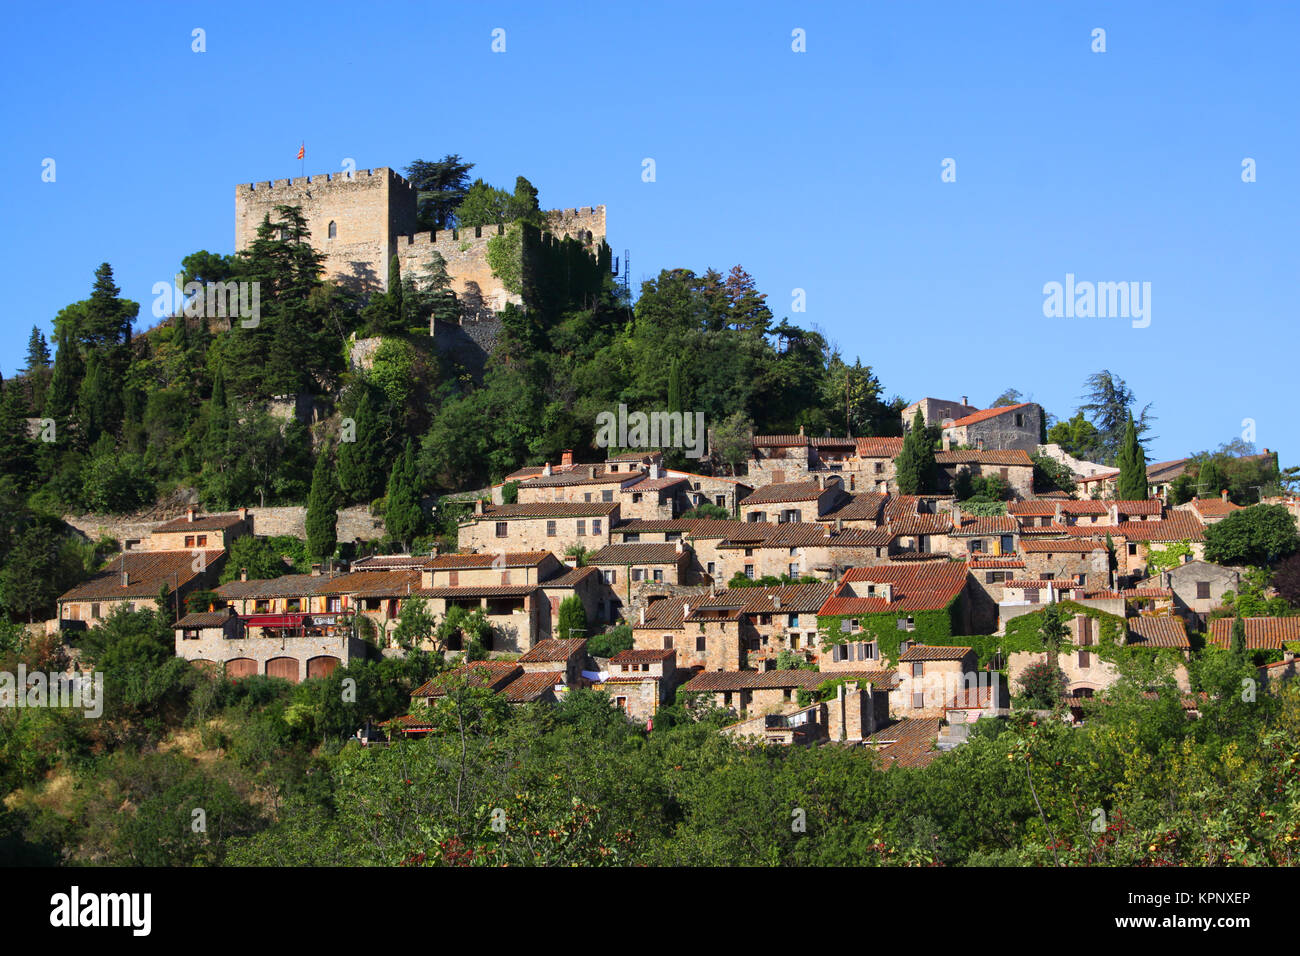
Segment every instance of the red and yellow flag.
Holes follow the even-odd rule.
[[[302,161],[305,157],[305,142],[301,144],[296,158]]]

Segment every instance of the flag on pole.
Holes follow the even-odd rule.
[[[305,157],[305,140],[301,145],[296,158],[303,160]]]

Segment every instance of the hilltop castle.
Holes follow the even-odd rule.
[[[359,292],[386,291],[391,257],[398,256],[403,277],[424,274],[433,251],[440,252],[466,316],[500,311],[508,302],[519,303],[519,297],[508,292],[486,262],[487,241],[504,230],[500,225],[417,233],[417,189],[389,167],[237,185],[235,206],[236,250],[246,249],[254,241],[259,223],[279,205],[301,206],[314,247],[325,254],[324,275]],[[571,237],[597,247],[606,236],[605,206],[550,211],[545,213],[549,231],[559,238]]]

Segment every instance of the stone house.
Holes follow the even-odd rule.
[[[1176,507],[1172,510],[1179,511],[1185,510],[1192,513],[1206,526],[1217,523],[1236,511],[1241,510],[1241,506],[1229,501],[1226,489],[1219,498],[1197,498]]]
[[[140,541],[140,550],[163,551],[228,550],[232,542],[240,536],[253,533],[253,521],[246,508],[240,508],[237,513],[199,515],[196,508],[191,506],[187,510],[185,516],[165,522],[153,528],[148,536]]]
[[[1017,498],[1033,498],[1033,462],[1028,453],[1021,449],[1002,450],[951,450],[935,452],[939,490],[952,491],[959,471],[966,470],[972,479],[991,476],[999,477],[1008,484]]]
[[[518,663],[526,673],[543,673],[552,674],[558,671],[563,674],[563,683],[568,686],[575,686],[581,677],[587,657],[587,637],[573,638],[547,638],[539,641],[518,658]]]
[[[610,528],[620,520],[619,502],[551,502],[545,503],[504,505],[485,508],[477,502],[475,513],[459,525],[458,542],[461,550],[492,552],[547,550],[562,554],[572,547],[580,545],[590,550],[597,550],[610,542]]]
[[[1240,585],[1240,572],[1234,569],[1199,560],[1192,560],[1161,574],[1158,582],[1172,590],[1175,611],[1188,620],[1195,620],[1202,629],[1210,611],[1222,606],[1224,593],[1230,590],[1236,592]]]
[[[175,651],[177,656],[214,672],[223,666],[226,675],[233,679],[258,675],[281,678],[297,684],[305,679],[327,677],[339,666],[367,658],[367,644],[352,634],[350,628],[314,622],[309,615],[294,628],[245,627],[245,621],[229,606],[217,611],[187,614],[175,624]]]
[[[694,584],[694,555],[679,537],[675,542],[637,542],[608,544],[586,558],[586,564],[598,569],[604,580],[616,594],[626,594],[626,603],[631,604],[633,585],[645,581],[675,585]]]
[[[887,529],[846,528],[838,526],[804,523],[749,525],[759,530],[741,537],[723,539],[714,543],[713,556],[714,579],[722,583],[728,582],[738,573],[750,579],[787,575],[792,578],[813,577],[836,581],[846,568],[884,563],[889,560],[891,537]]]
[[[761,487],[742,501],[741,510],[746,521],[779,523],[796,522],[815,522],[847,500],[843,482],[836,477],[821,476],[818,480],[799,482],[774,483]]]
[[[672,701],[677,673],[675,650],[669,649],[623,650],[610,659],[608,675],[597,688],[608,692],[613,704],[625,712],[629,719],[638,723],[645,723],[653,719],[659,707]]]
[[[899,689],[895,710],[908,716],[943,716],[944,708],[957,692],[967,687],[978,687],[981,679],[987,680],[989,676],[978,671],[976,654],[971,647],[913,644],[900,653],[898,660]]]
[[[1031,454],[1036,453],[1043,434],[1044,413],[1037,403],[1020,403],[977,411],[955,419],[942,429],[941,440],[945,449],[954,450],[963,447],[978,450],[1018,450]]]
[[[675,518],[688,507],[686,493],[689,485],[684,477],[671,477],[663,474],[660,466],[655,465],[647,476],[629,485],[622,487],[619,492],[620,512],[624,519],[662,520]]]
[[[790,670],[704,672],[697,674],[679,688],[680,693],[691,694],[699,693],[708,694],[717,706],[750,715],[775,715],[799,708],[799,691],[813,695],[831,676],[817,671],[794,669]],[[875,670],[861,670],[833,675],[857,682],[872,699],[871,708],[873,716],[878,713],[882,718],[889,713],[888,696],[895,683],[894,672]]]
[[[752,486],[735,478],[703,475],[669,468],[666,472],[667,478],[677,478],[685,480],[685,486],[679,493],[685,500],[686,509],[690,509],[705,504],[710,504],[723,508],[731,515],[739,515],[739,503],[754,490]],[[630,513],[626,517],[633,517]]]
[[[226,559],[226,551],[217,549],[200,551],[176,550],[146,550],[121,553],[114,557],[106,568],[61,595],[57,600],[58,627],[61,631],[94,627],[117,607],[124,606],[129,610],[152,609],[163,587],[169,588],[174,611],[178,618],[186,596],[193,591],[214,586]]]
[[[959,505],[954,505],[952,528],[948,533],[949,545],[949,555],[954,558],[963,559],[985,556],[997,557],[1016,554],[1019,537],[1019,525],[1015,518],[1008,515],[978,516],[961,514]]]
[[[1110,587],[1109,554],[1104,540],[1081,538],[1027,538],[1020,541],[1020,550],[1024,560],[1026,578],[1080,585],[1092,590]]]
[[[960,402],[926,397],[905,407],[900,416],[904,432],[910,431],[917,408],[921,410],[924,423],[928,426],[935,425],[947,425],[952,422],[980,411],[977,407],[970,405],[967,397],[963,396]]]
[[[888,723],[888,689],[857,681],[847,681],[837,686],[835,697],[782,713],[758,713],[722,729],[722,733],[739,740],[786,746],[822,740],[838,743],[859,744]]]

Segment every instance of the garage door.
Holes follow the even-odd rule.
[[[321,678],[328,677],[341,663],[338,657],[331,656],[319,656],[309,660],[307,666],[307,678]]]
[[[257,662],[251,659],[244,658],[228,660],[225,665],[226,676],[233,680],[257,675],[259,671]]]
[[[294,683],[299,681],[299,664],[296,658],[281,657],[268,660],[266,664],[266,676],[271,677],[282,678]]]

